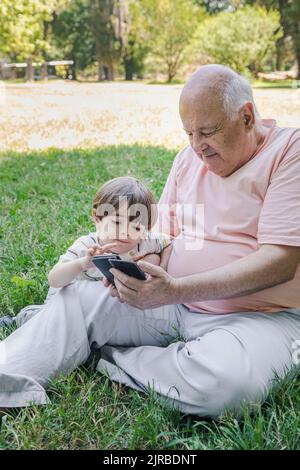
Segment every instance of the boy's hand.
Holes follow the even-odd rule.
[[[82,269],[89,269],[93,267],[92,258],[97,255],[103,255],[107,253],[110,253],[112,248],[118,244],[116,243],[110,243],[103,246],[98,245],[100,244],[95,244],[88,248],[87,254],[86,256],[82,258]]]

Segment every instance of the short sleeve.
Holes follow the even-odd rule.
[[[170,229],[170,209],[176,205],[177,199],[177,181],[178,169],[179,163],[185,152],[186,148],[179,152],[176,156],[169,174],[164,188],[158,204],[158,220],[155,226],[155,231],[162,233],[169,233]]]
[[[93,244],[93,241],[90,236],[83,236],[76,240],[67,250],[64,254],[60,256],[59,261],[64,262],[72,261],[73,260],[77,258],[80,258],[86,255],[87,253],[88,248]]]
[[[159,201],[159,206],[165,204],[171,205],[176,203],[177,174],[178,156],[176,156],[175,160],[174,158],[173,164],[167,179],[166,183]]]
[[[264,201],[259,220],[257,238],[259,244],[267,243],[272,244],[278,244],[294,246],[300,246],[300,137],[299,135],[290,146],[286,154],[276,170],[273,174]]]
[[[140,254],[144,256],[147,254],[154,253],[161,253],[167,246],[171,244],[171,238],[164,234],[149,232],[147,238],[146,238],[140,242]]]
[[[77,239],[67,250],[64,254],[59,257],[59,262],[67,262],[75,260],[75,259],[83,257],[87,255],[87,251],[96,241],[96,235],[93,233],[88,234],[90,235],[83,236]],[[96,281],[102,279],[103,277],[102,273],[95,267],[83,271],[76,276],[75,280],[91,280]]]

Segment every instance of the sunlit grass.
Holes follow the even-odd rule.
[[[251,81],[251,84],[253,88],[257,88],[274,89],[279,88],[277,89],[284,88],[291,89],[296,86],[296,80],[289,79],[283,80],[277,80],[271,81],[255,79],[256,80]],[[300,86],[298,83],[298,87]]]
[[[187,139],[182,127],[178,111],[178,100],[183,85],[149,85],[141,83],[87,83],[51,82],[50,83],[20,84],[5,84],[6,99],[0,107],[0,140],[2,150],[33,150],[57,147],[64,149],[77,148],[96,148],[104,145],[131,144],[159,145],[172,149],[187,145]],[[295,127],[300,127],[300,89],[254,89],[254,95],[262,117],[277,119],[279,125]]]

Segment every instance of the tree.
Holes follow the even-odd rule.
[[[280,21],[283,32],[283,35],[279,39],[277,43],[277,66],[280,70],[282,59],[282,51],[285,44],[285,40],[292,38],[293,47],[298,67],[298,79],[300,79],[300,4],[299,0],[245,0],[245,3],[260,5],[264,6],[268,9],[277,9],[280,13]]]
[[[285,1],[279,0],[279,6],[281,14],[286,24],[286,30],[291,36],[293,40],[293,44],[296,58],[298,67],[298,74],[297,78],[300,79],[300,1],[290,1],[292,0]]]
[[[192,0],[140,0],[146,20],[149,41],[149,45],[152,54],[160,66],[162,66],[167,75],[167,82],[170,82],[176,75],[182,64],[188,59],[187,54],[188,49],[193,39],[194,33],[200,21],[204,18],[205,14],[203,9],[194,4]]]
[[[99,79],[102,79],[102,68],[104,72],[105,79],[110,80],[114,80],[114,70],[116,65],[120,62],[124,48],[127,42],[127,35],[128,31],[127,18],[128,6],[126,0],[90,0],[90,21],[95,41],[96,59],[98,63],[98,73]]]
[[[233,6],[232,4],[232,0],[194,0],[194,3],[200,6],[203,6],[209,14],[215,14],[225,10],[231,10]]]
[[[125,80],[132,80],[134,74],[137,74],[138,78],[142,78],[144,67],[144,60],[150,49],[147,39],[146,19],[144,15],[140,0],[129,0],[128,19],[128,37],[123,49],[123,62],[125,70]]]
[[[274,53],[276,41],[282,34],[279,21],[279,13],[276,11],[268,11],[263,7],[256,7],[246,6],[233,12],[223,12],[206,20],[199,28],[197,35],[198,37],[198,51],[207,55],[214,61],[227,65],[240,72],[244,72],[248,69],[255,73],[261,70],[263,62],[266,58],[268,54]]]
[[[77,70],[83,69],[95,61],[95,43],[89,22],[89,0],[75,0],[67,4],[62,10],[56,13],[53,23],[52,31],[53,33],[53,55],[61,56],[73,60],[72,73],[72,79],[76,81],[77,75]]]
[[[38,60],[42,59],[45,52],[49,45],[45,38],[44,29],[45,23],[51,22],[53,12],[60,3],[60,0],[48,0],[47,2],[40,0],[1,0],[0,7],[0,52],[5,56],[13,60],[27,60],[28,65],[27,72],[27,78],[32,81],[33,75],[32,63],[33,59]]]

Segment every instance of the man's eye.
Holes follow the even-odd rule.
[[[139,227],[135,227],[136,231],[140,231],[142,229]]]
[[[217,131],[215,131],[208,133],[203,133],[202,131],[201,135],[204,137],[210,137]],[[187,133],[188,137],[191,138],[193,137],[193,134],[191,133]]]

